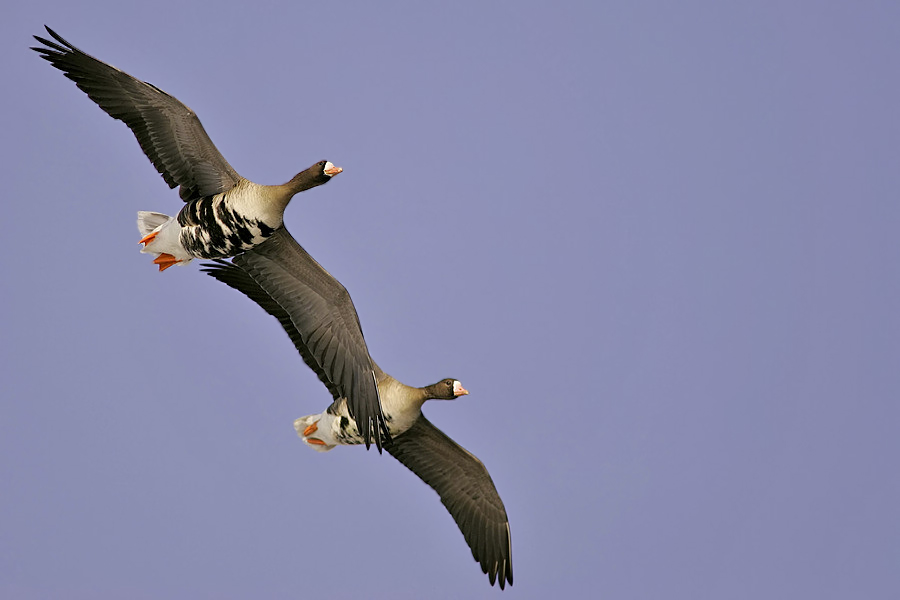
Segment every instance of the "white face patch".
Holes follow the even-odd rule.
[[[326,161],[323,170],[325,175],[332,177],[337,174],[341,173],[343,169],[334,165],[330,161]]]
[[[464,389],[460,382],[458,380],[454,380],[453,383],[453,391],[454,395],[460,395]]]

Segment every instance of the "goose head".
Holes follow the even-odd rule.
[[[425,388],[429,399],[440,400],[454,400],[460,396],[470,394],[457,379],[447,378]]]
[[[288,184],[292,194],[298,193],[326,183],[331,180],[334,176],[342,172],[343,169],[326,160],[322,160],[294,176]]]

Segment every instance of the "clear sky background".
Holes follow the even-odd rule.
[[[900,4],[893,2],[454,2],[435,8],[412,2],[14,2],[1,19],[3,212],[0,257],[3,277],[0,318],[0,595],[4,598],[498,598],[435,494],[392,458],[352,447],[318,455],[296,438],[292,421],[327,407],[331,396],[302,363],[277,323],[248,300],[189,266],[159,274],[137,245],[136,210],[175,212],[181,207],[122,123],[114,121],[29,48],[45,23],[89,53],[177,96],[196,111],[215,143],[240,174],[260,183],[280,183],[319,159],[345,167],[338,179],[294,199],[285,218],[294,236],[351,291],[373,356],[387,372],[412,385],[458,377],[472,395],[425,408],[434,423],[485,462],[505,503],[512,527],[515,584],[505,598],[900,598],[900,279]]]

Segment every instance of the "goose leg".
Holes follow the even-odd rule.
[[[160,231],[155,231],[148,234],[141,239],[138,243],[140,244],[144,244],[145,246],[151,242],[156,238]]]
[[[317,421],[312,423],[304,429],[303,434],[304,437],[309,444],[326,446],[326,442],[316,438],[309,437],[310,435],[318,430]]]
[[[165,253],[161,253],[157,258],[153,260],[153,263],[159,265],[159,271],[161,272],[181,261],[175,258],[173,255]]]

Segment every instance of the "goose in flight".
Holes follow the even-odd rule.
[[[125,123],[132,131],[145,154],[170,187],[180,186],[179,195],[186,204],[174,218],[161,213],[141,211],[137,214],[143,252],[156,255],[154,262],[161,272],[174,264],[185,265],[195,258],[218,258],[229,257],[260,244],[282,226],[284,210],[295,194],[326,183],[343,170],[328,161],[319,161],[282,185],[260,185],[241,177],[215,147],[195,113],[173,96],[83,52],[46,27],[54,41],[34,36],[44,46],[31,48],[70,79],[110,116]]]
[[[246,295],[279,321],[303,359],[332,394],[334,401],[323,413],[296,419],[295,426],[299,436],[316,451],[328,451],[339,445],[359,444],[366,441],[365,431],[375,426],[360,428],[359,408],[354,408],[353,385],[361,380],[375,383],[382,404],[387,431],[383,444],[388,452],[435,490],[460,529],[476,560],[492,585],[498,580],[501,588],[513,583],[510,531],[505,507],[487,470],[481,461],[434,426],[420,411],[428,399],[452,400],[468,393],[457,380],[450,378],[422,388],[405,385],[381,370],[369,356],[356,311],[346,289],[323,268],[297,243],[285,228],[281,228],[266,242],[234,258],[231,263],[224,261],[204,265],[203,271]]]

